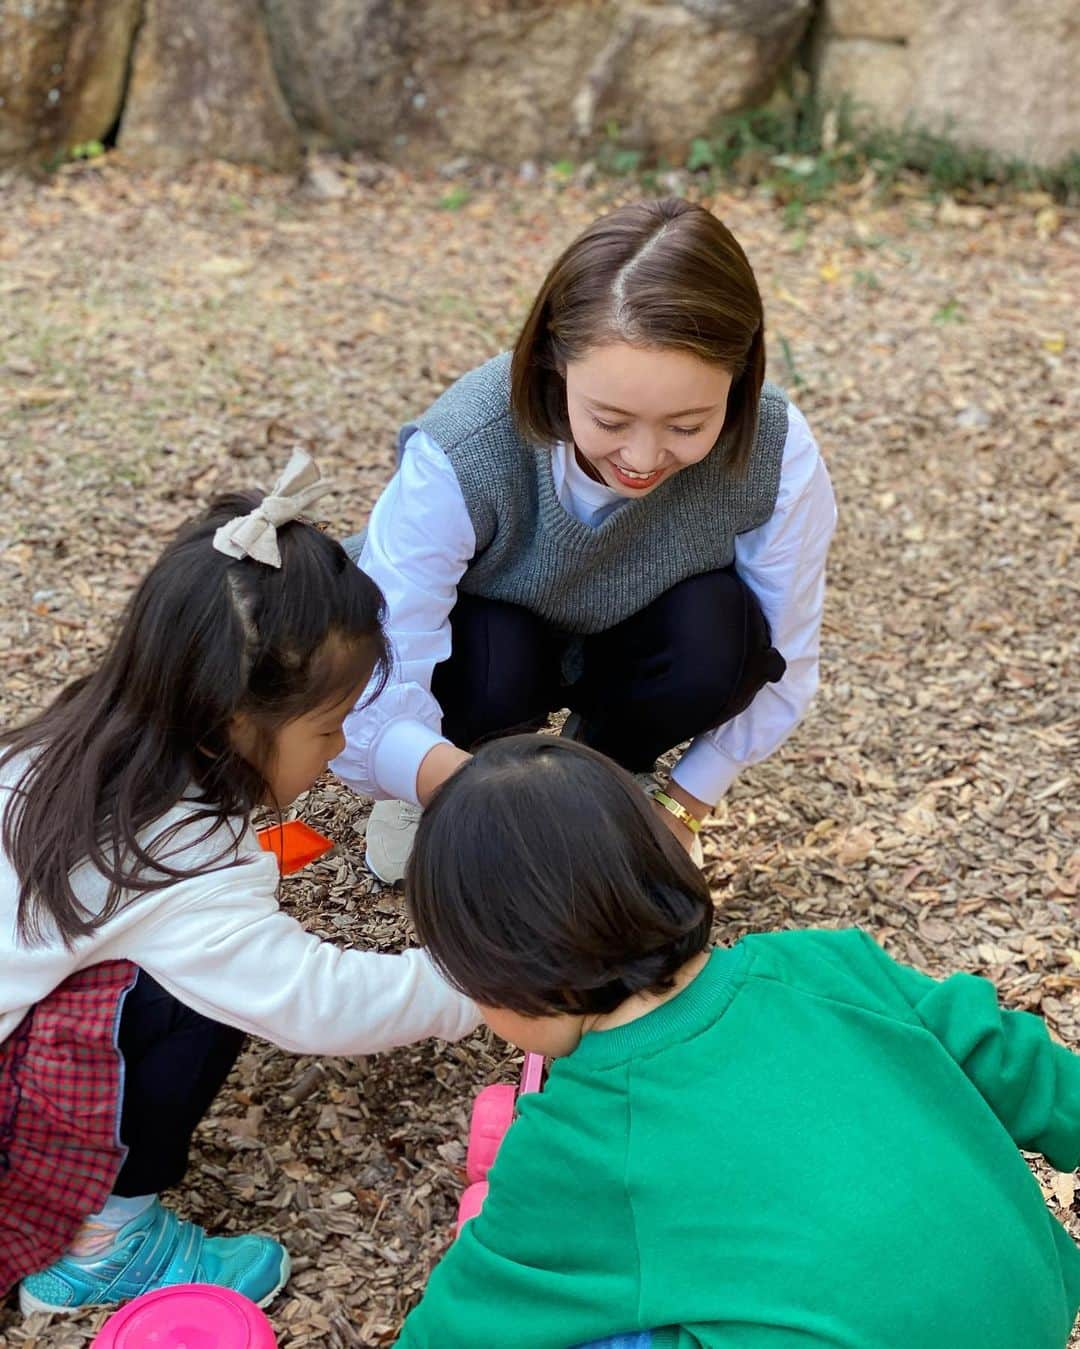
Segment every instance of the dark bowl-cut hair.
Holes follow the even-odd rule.
[[[386,681],[389,658],[383,630],[384,600],[377,586],[349,559],[341,545],[308,522],[294,521],[277,528],[281,567],[229,557],[212,546],[217,528],[259,506],[260,495],[239,492],[219,498],[169,544],[129,600],[97,670],[69,685],[31,721],[0,735],[0,768],[26,755],[3,819],[3,845],[19,878],[18,927],[24,941],[40,940],[50,924],[68,946],[103,924],[135,894],[161,888],[193,874],[169,859],[169,845],[180,824],[150,839],[143,832],[185,797],[193,807],[182,828],[201,821],[210,860],[202,866],[227,865],[251,810],[272,800],[267,775],[278,729],[303,714],[339,704],[366,681],[372,698]],[[86,861],[109,882],[104,907],[92,913],[79,901],[70,872]],[[237,715],[244,715],[255,731],[254,763],[236,751],[230,733]]]
[[[725,420],[717,443],[733,472],[744,472],[754,446],[765,366],[764,309],[753,271],[741,246],[723,223],[703,207],[676,197],[624,205],[592,223],[562,254],[549,271],[514,347],[511,369],[511,405],[523,438],[544,447],[572,440],[567,407],[565,368],[597,346],[622,342],[636,347],[685,351],[732,374]]]
[[[655,808],[632,777],[606,757],[578,743],[548,736],[522,735],[489,742],[446,782],[424,814],[405,876],[406,900],[418,936],[450,983],[481,1004],[529,1015],[607,1013],[638,991],[661,992],[671,988],[676,970],[708,945],[713,909],[704,876],[655,815]]]

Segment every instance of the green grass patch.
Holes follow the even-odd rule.
[[[439,200],[438,205],[440,209],[450,211],[461,210],[471,199],[471,194],[468,188],[462,185],[455,185]]]
[[[917,186],[931,195],[966,195],[978,198],[1017,192],[1044,192],[1060,204],[1080,205],[1080,152],[1054,167],[1042,167],[975,148],[965,148],[953,139],[913,126],[891,129],[874,122],[850,100],[826,104],[807,91],[801,94],[780,93],[764,106],[724,117],[692,141],[683,167],[698,178],[706,189],[732,183],[760,186],[769,191],[783,208],[786,226],[794,230],[803,227],[806,207],[851,184],[864,184],[887,198],[902,184]],[[620,147],[618,128],[610,126],[595,159],[600,170],[618,176],[649,173],[658,166],[648,163],[640,151]]]

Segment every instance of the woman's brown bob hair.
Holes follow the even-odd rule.
[[[758,408],[765,367],[763,308],[755,277],[744,252],[730,231],[705,208],[676,197],[623,206],[594,222],[565,251],[549,271],[513,350],[510,400],[522,436],[545,447],[571,439],[565,388],[565,367],[599,345],[622,342],[640,347],[681,350],[731,371],[733,379],[719,444],[724,444],[731,469],[741,473],[750,458],[757,430]]]

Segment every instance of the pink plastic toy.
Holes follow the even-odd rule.
[[[488,1190],[486,1177],[505,1135],[513,1120],[518,1095],[541,1090],[544,1067],[543,1055],[526,1053],[518,1089],[506,1083],[487,1086],[477,1095],[472,1112],[466,1158],[466,1172],[469,1183],[459,1203],[456,1228],[459,1234],[464,1223],[480,1212]]]
[[[255,1304],[235,1291],[209,1284],[187,1284],[163,1288],[136,1298],[111,1317],[92,1343],[91,1349],[276,1349],[277,1341],[269,1320]]]

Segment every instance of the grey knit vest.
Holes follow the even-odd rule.
[[[476,536],[476,553],[459,585],[462,592],[521,605],[567,633],[588,634],[602,631],[626,618],[687,577],[728,566],[733,560],[735,536],[766,523],[775,509],[788,422],[783,392],[767,383],[762,391],[756,442],[745,475],[731,474],[717,452],[672,476],[645,497],[627,501],[594,528],[579,521],[561,506],[554,487],[550,454],[524,441],[517,432],[509,403],[509,353],[504,353],[465,375],[443,393],[427,411],[401,429],[399,448],[420,428],[444,451],[457,477]]]

